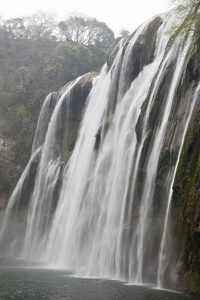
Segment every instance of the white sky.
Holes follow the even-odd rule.
[[[4,19],[8,19],[30,15],[39,11],[43,11],[58,14],[58,21],[65,20],[68,15],[73,12],[82,13],[88,16],[96,18],[99,21],[104,22],[114,31],[116,36],[118,36],[120,29],[124,28],[132,32],[143,22],[157,14],[165,11],[169,9],[169,4],[170,0],[0,0],[0,16]]]

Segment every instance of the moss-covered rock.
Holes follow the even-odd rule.
[[[94,77],[96,77],[96,73],[88,73],[83,76],[80,79],[72,88],[70,91],[70,95],[62,102],[60,110],[60,116],[57,120],[56,132],[55,134],[56,138],[55,143],[56,148],[61,154],[63,162],[65,161],[71,151],[73,150],[77,136],[80,122],[82,118],[87,98],[92,87],[92,82]],[[60,92],[60,94],[64,94],[66,89],[69,88],[67,84]]]
[[[200,142],[200,136],[199,132],[200,124],[200,104],[198,103],[190,124],[181,156],[179,164],[173,189],[172,213],[174,222],[174,234],[178,242],[178,253],[180,253],[178,265],[178,274],[179,288],[185,291],[200,296],[200,276],[199,278],[200,270],[200,160],[199,156]]]
[[[132,60],[130,63],[130,79],[131,81],[135,79],[145,66],[152,62],[154,55],[156,42],[157,32],[162,23],[162,19],[159,17],[157,17],[151,21],[148,25],[148,26],[144,32],[137,38],[135,45],[132,49]],[[134,35],[134,32],[129,38],[126,43],[124,47],[126,48],[131,41]]]

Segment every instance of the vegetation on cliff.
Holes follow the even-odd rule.
[[[173,189],[173,196],[172,211],[174,222],[174,232],[176,239],[178,241],[178,253],[180,253],[179,262],[177,268],[180,285],[186,292],[192,292],[198,296],[200,293],[200,288],[199,284],[200,280],[200,203],[199,192],[200,170],[199,150],[200,146],[200,137],[199,133],[200,119],[200,106],[199,102],[189,128],[179,164]]]
[[[98,72],[104,63],[107,50],[114,38],[114,33],[105,23],[99,22],[95,19],[79,16],[71,16],[69,19],[59,23],[56,23],[54,16],[43,12],[31,16],[7,20],[0,20],[0,132],[0,152],[1,156],[0,163],[1,176],[0,185],[0,201],[5,202],[8,198],[27,162],[30,156],[32,142],[40,109],[46,95],[51,92],[57,90],[68,82],[90,71],[94,71]],[[64,33],[61,23],[68,27],[68,32],[75,32],[74,27],[75,23],[84,25],[85,31],[79,39],[75,40],[72,35],[70,39],[66,37],[66,27]],[[95,35],[86,43],[83,42],[83,37],[89,37],[90,33],[88,29],[91,24],[95,23]]]
[[[200,13],[199,9],[200,5],[200,1],[198,0],[171,0],[171,3],[177,5],[179,5],[177,9],[177,10],[179,14],[182,13],[185,15],[185,19],[183,23],[178,27],[177,33],[179,33],[185,31],[185,33],[189,29],[190,31],[194,31],[195,34],[200,34],[200,23],[199,21]]]

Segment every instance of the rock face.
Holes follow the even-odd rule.
[[[23,255],[27,258],[53,260],[60,266],[75,268],[78,274],[82,274],[82,270],[91,275],[105,276],[137,283],[147,282],[200,295],[199,283],[200,277],[200,162],[199,154],[200,140],[200,68],[197,44],[183,36],[177,39],[175,43],[166,37],[168,20],[171,16],[167,15],[156,17],[133,33],[129,39],[120,41],[107,58],[107,62],[92,90],[92,73],[87,74],[68,84],[59,92],[51,95],[44,114],[47,118],[38,122],[37,138],[29,164],[17,189],[17,198],[9,202],[0,236],[0,245],[9,235],[12,239],[19,231],[14,229],[15,223],[21,224],[21,235],[15,248],[15,253],[20,253],[23,239]],[[20,221],[9,222],[17,210],[21,212]],[[25,220],[28,204],[32,207],[29,218]],[[0,151],[6,147],[5,142],[0,140]],[[51,218],[55,212],[53,225]]]
[[[175,181],[173,188],[172,217],[173,216],[174,235],[177,242],[178,253],[180,253],[179,260],[177,267],[177,272],[180,283],[180,287],[187,292],[192,292],[196,295],[200,296],[200,284],[199,286],[200,278],[200,163],[199,159],[200,139],[200,134],[199,130],[200,126],[200,105],[198,101],[195,111],[192,117],[186,138],[183,150],[181,154],[180,161],[177,171]],[[194,61],[194,56],[188,64],[188,72],[190,80],[198,80],[200,67],[197,59],[196,62],[195,68],[193,68],[191,73],[191,65]],[[194,70],[198,71],[194,75]]]
[[[138,75],[143,69],[145,66],[151,63],[154,57],[156,42],[157,34],[158,30],[162,23],[162,19],[159,17],[157,17],[151,21],[148,25],[147,28],[143,34],[139,35],[139,36],[136,41],[135,46],[132,50],[133,51],[132,55],[132,59],[130,62],[131,70],[129,80],[129,82],[132,82]],[[126,42],[125,47],[126,48],[133,37],[135,33],[133,33]],[[128,82],[128,77],[127,80]]]

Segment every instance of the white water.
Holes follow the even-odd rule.
[[[80,78],[76,80],[69,85],[57,104],[53,112],[48,128],[45,138],[44,144],[42,149],[42,153],[35,183],[35,186],[29,207],[26,232],[25,237],[23,250],[22,257],[30,257],[28,258],[38,257],[39,253],[41,253],[41,250],[44,245],[46,238],[41,233],[42,230],[47,230],[46,226],[48,225],[48,217],[50,213],[52,206],[52,199],[55,188],[58,178],[60,170],[61,164],[61,153],[57,150],[56,137],[57,124],[60,113],[62,106],[63,101],[67,101],[69,99],[70,93],[71,88],[78,82]]]
[[[11,196],[4,215],[3,221],[1,225],[0,236],[0,243],[4,243],[4,239],[7,235],[16,234],[16,239],[15,237],[12,243],[13,247],[10,247],[10,256],[15,249],[13,249],[17,241],[17,237],[18,237],[16,232],[10,232],[10,226],[12,229],[12,222],[17,222],[17,209],[21,197],[22,189],[26,179],[28,178],[31,166],[34,160],[38,154],[41,150],[40,146],[31,156],[31,157],[14,190]]]
[[[104,66],[90,93],[84,117],[81,124],[75,148],[69,162],[63,172],[62,177],[62,186],[56,209],[52,219],[52,211],[54,191],[59,178],[63,162],[61,154],[56,147],[56,142],[57,123],[61,113],[62,105],[79,79],[68,86],[55,107],[44,139],[42,119],[44,115],[42,110],[33,146],[33,150],[43,144],[41,157],[34,188],[29,207],[23,248],[21,256],[27,258],[43,260],[58,268],[63,268],[74,270],[78,275],[114,278],[140,284],[146,282],[146,273],[156,277],[157,282],[160,287],[165,268],[164,262],[167,227],[170,211],[170,205],[172,194],[172,187],[187,129],[198,91],[192,96],[194,101],[188,107],[189,113],[185,115],[186,125],[183,130],[175,132],[174,137],[180,132],[181,145],[176,163],[167,180],[168,191],[165,218],[159,223],[160,229],[154,232],[159,235],[157,248],[152,245],[153,234],[150,229],[158,221],[153,219],[152,215],[154,196],[159,160],[164,141],[171,112],[178,87],[183,79],[186,65],[190,42],[184,43],[184,37],[179,37],[169,50],[165,53],[169,35],[165,34],[170,29],[171,16],[167,14],[162,14],[163,22],[158,31],[153,61],[147,64],[128,88],[126,80],[129,74],[131,58],[138,36],[144,32],[148,26],[148,22],[141,26],[125,49],[125,41],[121,42],[115,59],[110,70]],[[139,140],[136,127],[146,99],[146,105],[145,114],[142,121],[143,125]],[[162,87],[166,74],[170,74],[165,91],[161,93]],[[3,231],[9,223],[9,214],[6,213],[3,225]],[[96,149],[96,136],[100,129],[100,146]],[[16,200],[14,194],[9,203],[7,210],[12,207]],[[23,182],[23,176],[21,183],[16,187],[17,193]],[[153,112],[157,104],[158,113]],[[139,193],[139,185],[143,186]],[[105,123],[109,123],[108,129]],[[156,114],[154,122],[152,120]]]
[[[32,148],[32,154],[40,147],[43,145],[45,138],[49,122],[53,109],[55,106],[58,100],[58,93],[52,92],[54,93],[50,93],[46,98],[41,109],[40,114],[38,121],[34,138]]]

